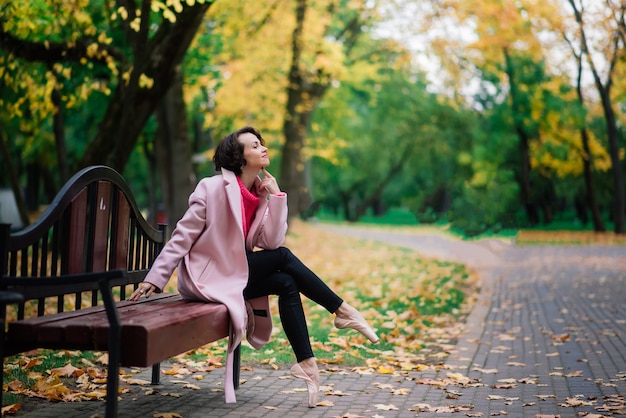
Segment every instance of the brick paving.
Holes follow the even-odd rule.
[[[564,417],[625,416],[626,372],[626,247],[521,247],[495,240],[470,243],[450,240],[442,236],[383,232],[377,230],[321,226],[329,230],[413,248],[428,257],[437,257],[465,263],[479,271],[482,281],[482,291],[455,349],[451,351],[444,367],[391,374],[359,373],[349,370],[322,371],[323,394],[319,400],[330,402],[327,406],[307,408],[305,384],[290,377],[288,368],[277,370],[261,366],[242,371],[243,383],[238,391],[236,404],[224,404],[221,390],[222,368],[205,374],[201,381],[188,376],[163,376],[160,386],[128,386],[132,391],[120,395],[119,417],[152,417],[162,413],[176,413],[184,417],[432,417],[498,416],[519,417],[553,416]],[[82,402],[49,404],[18,416],[55,418],[92,417],[104,414],[104,402]],[[140,370],[135,378],[150,380],[150,370]],[[199,389],[184,388],[185,383],[196,385]],[[144,394],[151,389],[157,389],[153,395]]]

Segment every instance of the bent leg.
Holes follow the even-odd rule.
[[[294,279],[288,274],[280,272],[276,272],[266,277],[261,281],[249,282],[247,287],[244,290],[244,299],[250,299],[271,294],[279,295],[278,303],[280,316],[284,331],[296,356],[298,363],[314,356],[310,342],[306,320],[298,287]]]

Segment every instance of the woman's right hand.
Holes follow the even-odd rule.
[[[144,293],[146,298],[150,297],[152,294],[156,289],[156,288],[153,284],[146,282],[141,282],[139,286],[128,299],[130,301],[138,301]]]

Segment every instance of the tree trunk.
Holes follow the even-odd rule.
[[[296,25],[292,37],[292,58],[288,78],[286,114],[283,129],[285,140],[282,154],[280,180],[283,189],[289,197],[288,202],[288,215],[290,219],[304,212],[311,201],[311,195],[305,184],[305,171],[302,151],[308,126],[308,116],[302,113],[301,109],[304,103],[303,78],[299,67],[303,43],[303,28],[307,7],[307,0],[298,0],[296,10]]]
[[[610,95],[608,89],[602,89],[604,94],[601,93],[604,112],[607,125],[607,133],[609,145],[609,149],[612,165],[612,169],[614,184],[614,232],[617,234],[625,234],[625,215],[626,207],[623,174],[620,157],[620,148],[618,142],[619,135],[614,111],[611,102]]]
[[[594,226],[594,230],[597,232],[603,232],[606,230],[597,201],[593,179],[591,151],[589,145],[589,138],[587,129],[583,128],[581,131],[581,137],[584,155],[583,156],[583,163],[585,186],[586,190],[587,204],[592,214],[592,218]]]
[[[193,190],[194,185],[189,136],[183,96],[183,87],[182,74],[179,72],[173,85],[167,93],[158,109],[157,114],[158,125],[156,137],[156,151],[161,183],[162,196],[166,209],[170,234],[176,223],[182,216],[188,207],[188,199]]]
[[[506,73],[509,81],[509,85],[511,101],[511,108],[513,116],[515,130],[518,136],[519,142],[520,169],[518,179],[520,187],[520,200],[527,213],[527,217],[531,225],[537,224],[539,221],[535,206],[531,199],[531,195],[530,174],[531,168],[529,146],[529,136],[518,116],[519,109],[517,93],[517,88],[513,66],[508,52],[505,48],[504,53],[506,68]]]
[[[621,37],[620,33],[616,32],[612,43],[613,49],[611,57],[606,57],[609,64],[609,69],[606,81],[603,83],[588,45],[583,19],[582,12],[573,0],[568,0],[573,10],[580,32],[581,50],[584,55],[591,70],[596,88],[601,98],[601,102],[607,126],[607,136],[612,167],[614,191],[614,211],[613,215],[614,225],[614,230],[616,234],[625,234],[625,229],[626,193],[624,189],[624,182],[620,156],[620,147],[618,143],[618,139],[619,134],[615,115],[610,94],[610,90],[613,83],[613,76],[616,64],[621,55],[623,45],[619,45],[618,41]]]
[[[365,199],[356,208],[353,221],[356,222],[363,216],[364,216],[368,208],[372,206],[379,201],[385,189],[391,182],[396,175],[400,173],[405,163],[412,154],[413,147],[410,147],[405,150],[401,150],[400,158],[390,169],[385,177],[381,179],[369,196],[365,196]]]
[[[584,177],[586,193],[586,203],[592,214],[592,218],[594,226],[594,231],[599,232],[605,232],[605,228],[597,202],[593,178],[593,163],[591,151],[589,145],[589,136],[587,128],[583,126],[580,131],[583,153],[582,157]],[[577,82],[576,87],[579,103],[584,107],[584,97],[582,89],[582,55],[575,53],[578,63]]]
[[[136,58],[128,85],[120,81],[112,96],[96,137],[89,145],[80,163],[81,167],[97,164],[106,164],[121,172],[125,165],[147,120],[154,112],[157,106],[175,80],[177,70],[207,10],[212,3],[206,3],[184,8],[183,13],[177,14],[177,21],[172,24],[163,24],[155,35],[143,46],[135,50]],[[139,87],[139,79],[142,74],[153,80],[154,84],[149,88]]]
[[[61,94],[57,85],[51,93],[52,102],[55,107],[55,110],[53,118],[53,128],[57,158],[57,167],[60,178],[60,184],[64,184],[70,177],[70,170],[65,143],[63,104],[61,98]]]

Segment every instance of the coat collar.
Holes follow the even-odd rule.
[[[238,184],[237,177],[232,171],[222,168],[221,171],[225,184],[225,188],[230,208],[236,220],[241,231],[243,231],[242,206],[241,197],[241,191]],[[262,201],[266,199],[268,192],[261,187],[261,180],[258,176],[254,186],[256,189],[256,193]]]
[[[225,188],[230,209],[239,226],[239,230],[243,232],[242,206],[239,186],[238,184],[236,175],[232,171],[222,168],[222,174],[225,184]]]

